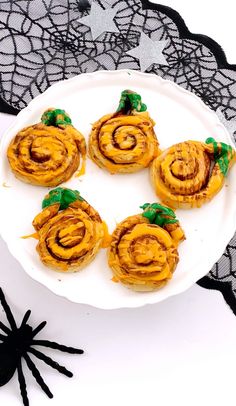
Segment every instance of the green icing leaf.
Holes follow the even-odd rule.
[[[171,217],[176,217],[175,212],[171,209],[158,203],[152,203],[154,204],[146,203],[143,205],[139,207],[143,209],[144,210],[148,209],[146,208],[157,210]]]
[[[156,213],[155,218],[153,223],[160,226],[161,227],[162,227],[166,224],[166,220],[162,213]]]
[[[139,207],[144,210],[149,206],[150,206],[150,203],[146,203],[143,205]]]
[[[62,194],[63,188],[58,187],[58,188],[55,189],[50,191],[49,193],[44,199],[42,203],[42,208],[44,208],[54,204],[60,203],[62,198]]]
[[[152,203],[154,204],[146,203],[144,205],[140,206],[144,211],[142,214],[142,216],[147,218],[151,224],[155,224],[160,226],[161,227],[162,227],[167,224],[173,224],[177,222],[176,216],[173,210],[158,203]]]
[[[214,157],[217,155],[218,151],[217,143],[215,139],[211,137],[210,137],[206,139],[205,143],[208,144],[212,143],[213,144],[214,152]]]
[[[71,125],[72,124],[71,120],[69,116],[64,110],[58,109],[53,109],[44,112],[41,118],[41,122],[46,125],[51,126],[67,125]]]
[[[143,103],[140,95],[136,93],[129,90],[124,90],[121,94],[121,96],[118,107],[117,112],[123,111],[126,114],[128,114],[134,110],[138,112],[143,112],[147,110],[147,106]]]
[[[67,189],[67,188],[58,187],[50,191],[49,193],[44,199],[42,203],[42,208],[45,208],[54,204],[60,203],[60,205],[59,210],[63,210],[67,208],[70,204],[71,203],[77,200],[85,200],[80,196],[80,192],[76,190]]]
[[[148,219],[150,223],[154,223],[155,222],[156,212],[154,209],[153,211],[151,210],[148,211],[143,213],[143,216],[147,218],[148,218]]]
[[[230,160],[233,157],[233,150],[231,146],[222,142],[220,143],[221,147],[220,153],[219,151],[216,140],[214,138],[210,137],[205,140],[206,144],[210,144],[211,143],[213,144],[214,152],[214,159],[217,164],[218,162],[218,164],[223,175],[226,176],[228,172]],[[230,159],[229,158],[229,151],[230,153]]]

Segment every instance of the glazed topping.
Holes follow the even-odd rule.
[[[147,218],[151,224],[155,224],[161,227],[162,227],[168,224],[173,224],[178,222],[178,221],[175,214],[173,210],[162,205],[158,203],[149,204],[151,203],[146,203],[142,206],[140,206],[144,211],[142,214],[142,216]]]
[[[208,202],[219,192],[223,185],[224,181],[224,177],[218,164],[214,165],[214,149],[213,145],[195,141],[186,141],[174,145],[169,148],[153,161],[151,168],[151,172],[152,182],[155,188],[156,193],[166,207],[189,209],[195,207],[201,207],[204,203]],[[231,159],[229,167],[233,163]],[[218,147],[220,150],[220,143]]]
[[[109,233],[108,227],[106,223],[104,221],[102,222],[103,226],[103,230],[104,234],[102,243],[101,247],[104,248],[108,248],[110,246],[112,239],[111,235]]]
[[[60,207],[59,210],[63,210],[67,208],[71,203],[76,201],[77,200],[85,200],[80,196],[80,192],[76,190],[72,190],[67,188],[57,187],[49,192],[49,193],[44,199],[42,203],[42,208],[45,208],[52,205],[60,203]]]
[[[47,109],[43,114],[41,118],[41,122],[46,125],[50,126],[54,126],[56,127],[62,125],[73,125],[69,116],[64,110],[58,109]]]
[[[217,143],[215,139],[211,137],[210,137],[205,140],[206,144],[213,144],[214,152],[214,159],[217,164],[218,162],[218,164],[223,175],[226,176],[228,172],[229,168],[230,159],[232,159],[233,155],[233,150],[231,146],[222,142],[221,143]],[[219,147],[220,144],[220,149]]]
[[[121,112],[128,115],[132,113],[132,111],[141,112],[143,112],[147,110],[147,106],[143,103],[142,104],[141,96],[138,94],[130,90],[126,90],[122,91],[117,112]]]
[[[80,197],[79,192],[68,189],[57,188],[60,190],[51,191],[54,198],[51,203],[49,194],[43,202],[44,209],[33,219],[33,225],[39,236],[39,241],[37,246],[37,250],[43,263],[51,268],[65,272],[71,270],[76,271],[81,269],[92,260],[103,244],[104,230],[102,221],[96,210]],[[47,204],[56,203],[47,207]]]
[[[177,247],[180,242],[184,240],[184,234],[179,224],[170,224],[165,228],[159,227],[150,223],[146,218],[139,214],[127,218],[118,225],[112,235],[112,240],[108,254],[108,262],[114,274],[114,281],[119,281],[131,288],[137,291],[151,291],[159,288],[165,285],[172,276],[178,262],[178,254]],[[153,205],[145,204],[146,209]]]

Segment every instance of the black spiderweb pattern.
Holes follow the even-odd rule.
[[[66,79],[78,74],[100,70],[131,69],[140,70],[139,61],[126,53],[131,49],[138,46],[141,30],[153,40],[168,40],[164,53],[169,65],[165,66],[154,64],[146,71],[159,75],[176,83],[199,96],[211,108],[216,111],[219,117],[235,139],[236,131],[236,65],[229,65],[221,48],[215,41],[206,36],[190,33],[180,15],[168,7],[152,4],[145,0],[93,0],[103,8],[116,7],[117,11],[114,21],[119,29],[119,33],[104,33],[93,42],[91,35],[90,28],[77,22],[81,18],[89,14],[89,9],[81,7],[82,0],[0,0],[0,110],[15,114],[29,103],[31,99],[59,80]],[[201,286],[220,290],[236,315],[236,234],[221,258],[214,266],[208,275],[198,282]]]

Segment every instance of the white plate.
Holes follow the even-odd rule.
[[[179,247],[180,261],[172,279],[162,290],[149,293],[136,293],[119,284],[111,282],[112,274],[106,262],[106,250],[101,250],[93,262],[81,272],[70,274],[58,273],[47,268],[41,263],[35,249],[37,241],[33,239],[21,239],[20,237],[33,232],[32,221],[35,215],[40,212],[42,200],[48,189],[32,186],[17,180],[11,172],[6,157],[6,152],[9,142],[22,127],[38,122],[43,111],[52,106],[64,109],[70,114],[73,124],[88,138],[92,123],[105,114],[116,110],[121,91],[127,88],[134,90],[142,95],[143,102],[147,104],[151,116],[156,122],[156,133],[162,149],[181,141],[190,139],[203,141],[211,135],[218,140],[232,144],[229,134],[213,112],[197,97],[181,88],[172,82],[164,80],[157,76],[133,71],[100,71],[92,74],[83,74],[66,81],[59,82],[31,102],[18,116],[14,124],[3,136],[0,151],[0,231],[10,250],[31,277],[46,286],[55,293],[78,303],[86,303],[100,308],[109,309],[125,307],[137,307],[145,304],[158,302],[185,290],[206,274],[220,257],[235,230],[236,215],[236,164],[231,170],[222,191],[209,203],[200,208],[188,211],[178,210],[177,215],[186,233],[187,240]],[[80,191],[82,196],[94,206],[108,225],[111,233],[119,221],[130,215],[138,213],[140,205],[146,202],[153,202],[157,200],[150,184],[148,169],[136,174],[112,175],[99,169],[92,161],[88,160],[86,173],[82,178],[74,177],[63,185]],[[4,181],[10,188],[2,187]]]

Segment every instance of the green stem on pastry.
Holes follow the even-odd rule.
[[[210,137],[205,140],[206,144],[213,144],[214,152],[214,159],[217,164],[218,162],[218,164],[223,175],[226,176],[228,172],[230,160],[231,158],[232,160],[233,154],[233,150],[231,146],[222,142],[220,143],[221,147],[220,153],[219,150],[217,141],[214,138]],[[229,152],[230,154],[230,158],[229,160]]]
[[[143,112],[147,110],[147,106],[143,103],[140,95],[130,90],[126,90],[122,91],[117,112],[121,112],[125,114],[129,114],[133,112],[131,111]]]
[[[144,205],[140,206],[144,211],[142,214],[142,216],[147,218],[151,224],[155,224],[161,227],[165,226],[164,225],[177,223],[178,221],[175,214],[173,210],[162,205],[158,203],[149,204],[151,203],[145,203]]]
[[[67,188],[58,187],[50,191],[48,195],[46,195],[42,203],[42,208],[45,208],[54,204],[56,204],[60,203],[60,207],[59,210],[63,210],[67,208],[71,203],[77,201],[75,200],[79,200],[83,201],[84,199],[80,196],[80,192],[76,190],[72,190]]]
[[[67,125],[71,125],[72,124],[71,120],[69,116],[64,110],[58,109],[47,109],[43,114],[41,118],[41,122],[46,125],[51,126]]]

